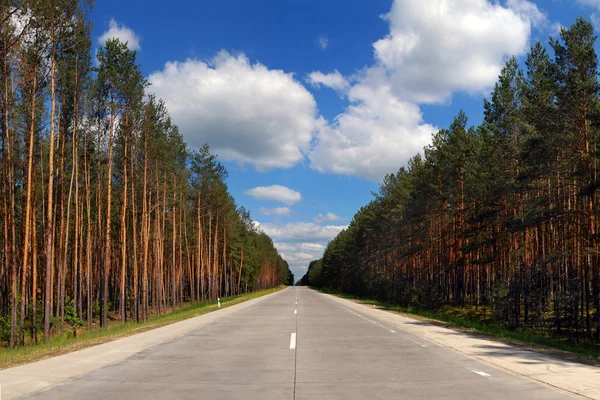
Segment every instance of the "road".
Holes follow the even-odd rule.
[[[95,370],[25,398],[36,399],[112,399],[278,399],[467,399],[555,399],[576,398],[566,393],[507,372],[394,327],[309,289],[293,287],[272,295],[267,299],[173,340],[149,348],[119,362]]]

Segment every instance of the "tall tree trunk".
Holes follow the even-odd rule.
[[[120,293],[120,307],[121,321],[123,325],[126,323],[126,279],[127,257],[127,228],[126,224],[127,202],[128,174],[127,170],[128,160],[128,146],[129,132],[128,115],[126,112],[125,116],[123,160],[123,186],[122,197],[121,220],[121,241],[120,245],[121,249],[121,270]]]
[[[176,245],[176,219],[175,196],[175,177],[173,177],[173,195],[172,218],[172,256],[171,277],[171,281],[172,285],[171,292],[172,297],[171,300],[172,310],[174,311],[176,307]]]
[[[134,147],[132,144],[131,149],[131,199],[132,219],[132,228],[133,250],[133,279],[134,317],[135,321],[139,323],[139,297],[138,290],[139,286],[138,265],[138,242],[136,210],[135,196],[134,161]]]
[[[88,330],[91,330],[93,321],[92,296],[92,290],[93,276],[91,267],[92,249],[92,244],[91,231],[92,227],[91,210],[91,188],[90,167],[91,159],[88,164],[87,151],[87,143],[86,136],[84,136],[84,170],[85,192],[86,218],[86,255],[85,259],[86,279],[86,312],[87,326]]]
[[[108,294],[109,272],[111,268],[111,214],[112,192],[112,159],[113,149],[114,127],[115,116],[114,103],[114,88],[111,88],[111,93],[110,97],[111,103],[109,134],[108,159],[107,184],[107,193],[106,204],[107,202],[105,237],[105,242],[103,270],[103,291],[101,324],[102,328],[107,326],[108,306]]]
[[[146,127],[144,130],[144,156],[143,179],[142,202],[142,218],[143,262],[142,268],[143,268],[142,276],[143,318],[144,322],[148,317],[148,261],[150,228],[149,219],[147,194],[148,190],[147,185],[148,155],[148,138],[150,122],[150,118],[149,113],[150,107],[148,104],[147,108],[148,110],[146,118]]]
[[[27,180],[27,188],[25,214],[25,228],[22,260],[21,297],[20,340],[21,345],[24,345],[24,331],[25,311],[26,273],[28,264],[28,260],[30,239],[31,215],[31,207],[33,176],[34,143],[35,139],[35,114],[37,86],[37,65],[33,66],[33,79],[31,95],[31,111],[29,135],[29,148]],[[35,297],[35,285],[32,289]],[[33,246],[36,246],[34,241]]]
[[[54,210],[53,201],[54,195],[53,191],[54,177],[54,146],[55,124],[55,107],[56,103],[55,94],[55,46],[54,39],[55,27],[54,16],[53,14],[50,29],[52,51],[51,58],[51,111],[50,126],[48,176],[48,181],[46,229],[45,238],[46,247],[45,251],[46,261],[45,304],[45,318],[44,323],[45,337],[45,341],[49,341],[51,334],[50,328],[51,310],[51,303],[53,287],[53,282],[52,278],[54,266],[54,247],[53,243],[54,231],[53,227],[54,219]]]

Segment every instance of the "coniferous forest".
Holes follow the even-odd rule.
[[[69,326],[106,327],[110,320],[138,321],[182,307],[183,303],[194,303],[294,282],[292,274],[266,234],[256,230],[248,212],[237,205],[226,187],[227,172],[207,146],[190,151],[171,119],[164,103],[152,95],[136,61],[136,53],[116,39],[110,39],[96,52],[92,52],[89,16],[92,5],[88,0],[0,0],[0,14],[0,339],[13,347],[50,338]],[[578,226],[585,229],[583,216]],[[577,208],[583,199],[577,196]]]
[[[460,112],[448,127],[434,134],[430,145],[397,172],[386,176],[373,200],[357,212],[349,226],[329,243],[322,259],[312,263],[301,283],[427,310],[443,310],[448,307],[487,313],[487,320],[510,328],[557,333],[577,341],[600,343],[599,195],[600,105],[596,40],[592,24],[579,18],[571,27],[562,29],[558,38],[533,45],[521,66],[514,57],[506,63],[490,96],[484,102],[484,118],[480,126],[469,126],[466,113]]]

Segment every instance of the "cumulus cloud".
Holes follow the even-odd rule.
[[[324,214],[320,213],[315,217],[313,218],[314,222],[319,224],[325,222],[329,222],[338,221],[342,219],[342,217],[330,212],[328,212]]]
[[[274,240],[274,244],[278,251],[287,262],[298,279],[303,275],[309,262],[321,258],[328,242],[347,226],[323,226],[315,223],[297,222],[284,224],[276,223],[271,224],[267,223],[261,224],[262,229]]]
[[[313,252],[318,252],[316,253],[322,252],[325,250],[325,246],[321,244],[317,243],[301,243],[297,246],[303,250]]]
[[[259,213],[266,216],[278,216],[283,217],[288,216],[291,214],[291,210],[287,207],[283,207],[271,208],[260,207],[259,209]]]
[[[492,88],[507,57],[524,54],[528,49],[532,26],[542,23],[547,19],[534,3],[524,0],[509,0],[503,4],[487,0],[395,0],[389,13],[384,16],[389,25],[389,34],[374,43],[374,63],[360,72],[346,90],[349,104],[344,112],[328,123],[320,123],[309,156],[311,167],[319,171],[356,176],[374,180],[381,179],[385,173],[394,172],[430,142],[431,135],[438,128],[424,122],[419,104],[445,104],[455,92],[482,93]],[[335,73],[327,75],[315,73],[315,84],[324,85],[337,79]]]
[[[261,171],[267,171],[276,168],[289,168],[303,160],[309,148],[313,133],[318,123],[316,102],[310,92],[290,74],[280,70],[272,70],[259,63],[253,63],[243,54],[235,56],[224,50],[210,61],[188,60],[184,62],[168,62],[163,69],[149,75],[150,90],[165,101],[171,115],[190,147],[196,148],[207,142],[222,160],[237,162],[242,165],[249,165]]]
[[[302,262],[311,261],[315,258],[312,254],[302,252],[298,252],[296,253],[288,254],[284,254],[285,258],[288,263],[295,264],[298,262]]]
[[[296,249],[296,247],[292,245],[286,244],[287,243],[274,242],[274,245],[278,252],[282,253],[286,252],[295,251]]]
[[[541,13],[533,3],[523,0],[509,0],[505,6],[488,0],[463,0],[457,1],[433,0],[425,2],[420,0],[395,0],[390,11],[384,18],[390,24],[390,33],[373,44],[378,68],[384,68],[394,95],[420,103],[437,103],[447,100],[452,92],[461,91],[476,93],[491,87],[495,82],[506,57],[525,53],[528,49],[532,25],[540,20]],[[378,79],[379,72],[368,77]]]
[[[388,87],[372,87],[368,85],[355,85],[350,92],[351,104],[344,113],[338,116],[333,123],[321,127],[316,136],[316,144],[310,153],[311,167],[321,172],[330,172],[361,177],[366,179],[375,180],[381,179],[385,174],[396,170],[430,142],[431,134],[438,129],[434,126],[424,123],[419,107],[415,104],[400,100],[391,94]]]
[[[267,187],[261,186],[250,189],[245,191],[244,194],[248,195],[258,200],[266,200],[280,202],[288,205],[292,205],[296,203],[302,199],[301,193],[280,185],[273,185]]]
[[[334,70],[334,72],[326,74],[319,71],[312,72],[308,75],[307,82],[311,84],[312,86],[317,87],[325,86],[340,92],[343,91],[349,87],[349,83],[346,79],[338,70]]]
[[[274,240],[274,245],[280,254],[288,263],[292,271],[298,279],[303,275],[309,262],[321,258],[328,242],[347,226],[322,226],[314,223],[296,222],[284,224],[274,223],[273,224],[265,223],[261,224],[261,228]]]
[[[507,0],[506,4],[508,8],[514,11],[520,15],[525,19],[531,22],[532,25],[537,28],[541,28],[546,26],[549,23],[548,16],[538,8],[536,4],[530,1],[526,0]]]
[[[328,241],[334,238],[334,237],[348,226],[332,225],[322,226],[316,223],[304,222],[293,222],[285,224],[263,223],[261,225],[262,229],[274,240],[282,242],[304,243],[314,241]]]
[[[109,29],[101,35],[98,39],[99,45],[104,45],[107,40],[115,38],[126,44],[130,50],[140,50],[140,38],[133,30],[129,28],[124,25],[119,24],[113,17],[109,22]]]

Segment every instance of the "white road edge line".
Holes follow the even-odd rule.
[[[492,376],[484,372],[471,369],[469,369],[473,372],[481,376],[488,377]]]
[[[295,349],[296,347],[296,333],[291,333],[290,344],[289,348],[291,349]]]

